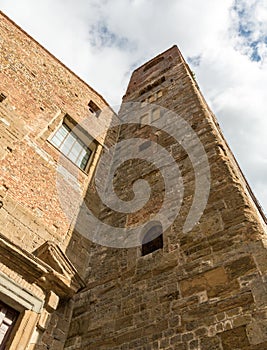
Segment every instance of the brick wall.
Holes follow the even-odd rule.
[[[86,174],[64,158],[65,165],[68,169],[67,173],[59,172],[58,163],[60,153],[47,141],[51,135],[62,121],[67,112],[78,124],[86,119],[88,132],[102,144],[105,134],[97,132],[110,123],[111,115],[108,111],[104,117],[100,116],[96,117],[88,110],[88,104],[91,99],[101,110],[108,106],[106,101],[96,92],[0,12],[0,92],[7,97],[0,103],[0,147],[1,175],[0,192],[2,207],[0,211],[1,232],[30,251],[37,247],[47,240],[52,240],[62,244],[63,249],[68,244],[70,220],[66,216],[62,206],[71,204],[71,196],[69,188],[63,192],[63,205],[59,200],[57,188],[57,179],[70,177],[79,183],[82,191],[88,186],[92,172]],[[101,145],[96,153],[95,158],[99,156]],[[94,167],[96,159],[92,164]]]

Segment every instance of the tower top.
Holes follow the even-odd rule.
[[[165,51],[156,56],[139,67],[133,71],[125,96],[128,96],[145,86],[149,82],[153,82],[153,80],[160,76],[165,74],[168,70],[172,68],[173,66],[183,62],[186,64],[184,59],[176,44]]]

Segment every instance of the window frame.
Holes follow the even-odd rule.
[[[7,349],[15,349],[18,345],[25,350],[28,346],[33,333],[36,328],[37,323],[44,305],[44,300],[43,300],[31,292],[24,288],[11,278],[0,271],[0,301],[16,311],[18,312],[18,316],[7,338],[5,345]]]
[[[73,119],[67,114],[66,114],[59,124],[48,138],[47,141],[59,152],[82,172],[88,175],[89,170],[97,145],[93,137],[84,129]],[[63,126],[65,126],[65,129],[68,129],[68,132],[63,138],[59,145],[52,141],[56,135]],[[81,167],[77,161],[78,161],[81,154],[82,150],[88,150],[88,154],[89,154],[88,158],[84,167]],[[70,157],[71,150],[73,149],[74,145],[76,145],[80,143],[81,149],[75,161]],[[64,152],[63,147],[64,147],[64,143],[70,135],[74,138],[74,141],[68,150]]]

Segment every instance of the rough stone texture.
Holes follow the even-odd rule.
[[[168,134],[153,127],[132,124],[115,127],[117,119],[109,113],[94,117],[88,110],[88,102],[92,99],[102,110],[108,104],[93,90],[2,14],[0,14],[0,70],[1,92],[8,97],[0,103],[0,158],[1,162],[0,213],[1,234],[22,247],[32,266],[41,258],[45,259],[36,270],[25,274],[25,262],[23,266],[23,280],[19,273],[21,256],[16,252],[16,258],[11,262],[9,255],[1,257],[1,271],[26,289],[44,300],[44,306],[39,316],[32,322],[37,324],[34,333],[25,335],[32,340],[27,349],[108,350],[150,350],[155,349],[178,350],[263,350],[267,348],[266,324],[267,288],[266,224],[254,197],[222,135],[217,122],[202,96],[187,65],[176,47],[171,48],[136,70],[133,74],[123,102],[140,101],[145,111],[140,113],[142,125],[147,119],[145,102],[153,103],[173,111],[188,122],[201,140],[208,158],[211,172],[211,189],[207,205],[202,217],[190,232],[184,233],[183,226],[193,201],[196,178],[192,164],[184,149]],[[152,140],[165,148],[179,164],[184,183],[183,201],[180,212],[173,224],[163,234],[164,248],[141,257],[141,247],[125,249],[103,247],[91,242],[81,232],[83,213],[79,213],[77,221],[71,226],[60,206],[56,188],[56,171],[59,154],[49,143],[49,137],[60,123],[66,112],[78,123],[87,117],[89,121],[89,132],[108,148],[125,139],[136,137],[145,138],[140,150],[150,149]],[[125,201],[133,198],[132,184],[139,178],[145,179],[150,183],[152,194],[150,200],[141,210],[129,215],[113,211],[101,203],[94,182],[90,182],[102,147],[100,146],[88,175],[78,170],[78,180],[85,194],[85,200],[95,215],[105,223],[119,227],[128,227],[146,221],[158,211],[164,201],[164,182],[158,169],[144,160],[133,159],[124,163],[117,171],[114,186],[119,197]],[[63,271],[75,271],[57,248],[52,255],[40,248],[48,239],[60,245],[86,282],[86,286],[71,299],[62,295],[59,301],[58,285],[54,286],[57,293],[47,293],[47,283],[54,278],[59,283]],[[67,171],[60,174],[71,178],[78,169],[66,162]],[[86,228],[96,234],[104,234],[100,226]],[[111,123],[112,127],[107,134],[97,134]],[[70,202],[70,193],[66,190],[66,203]],[[40,272],[45,265],[46,276]],[[123,109],[119,115],[123,119]],[[157,118],[157,109],[153,117]]]
[[[182,229],[193,198],[195,177],[191,162],[182,147],[166,134],[148,126],[123,125],[119,133],[118,141],[134,137],[155,140],[170,152],[179,164],[185,185],[184,198],[180,213],[171,227],[163,233],[164,248],[142,257],[140,248],[120,249],[103,247],[87,242],[87,249],[91,251],[87,273],[87,288],[79,293],[75,298],[72,321],[65,348],[69,350],[78,349],[148,349],[189,350],[266,349],[265,321],[266,295],[266,227],[261,212],[222,135],[218,123],[206,104],[190,71],[176,46],[134,71],[123,101],[150,101],[175,112],[189,122],[204,146],[209,162],[211,174],[211,190],[207,206],[201,219],[190,232],[184,234]],[[133,160],[122,165],[118,170],[114,185],[121,199],[132,199],[132,183],[139,178],[146,178],[152,187],[152,195],[148,204],[135,214],[126,215],[114,212],[103,207],[99,214],[102,220],[115,226],[131,225],[145,220],[162,206],[164,186],[158,171],[152,166],[144,161]],[[87,192],[87,202],[94,202],[95,192],[91,186]],[[80,237],[77,231],[75,235],[76,245]]]

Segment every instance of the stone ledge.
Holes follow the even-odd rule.
[[[85,284],[77,271],[63,252],[57,245],[52,242],[46,242],[31,254],[13,243],[4,236],[0,235],[0,254],[3,263],[14,271],[18,273],[31,283],[34,283],[46,291],[52,291],[60,297],[66,298],[70,298],[79,290],[83,288]]]

